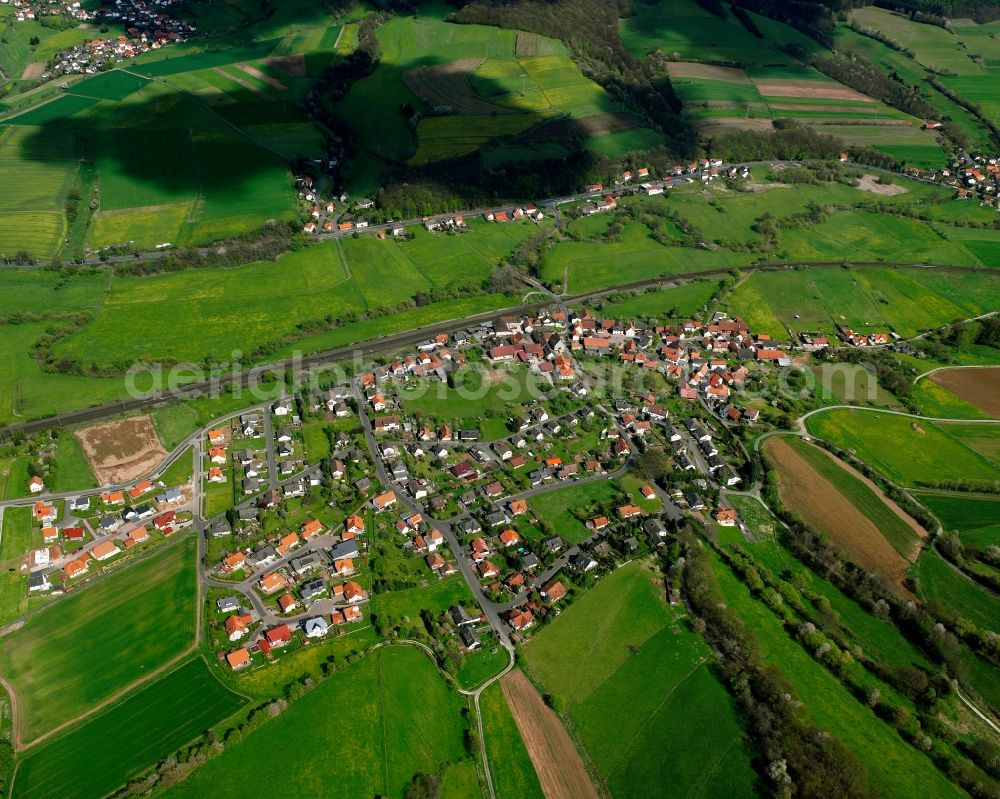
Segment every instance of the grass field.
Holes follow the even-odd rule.
[[[623,498],[619,488],[613,481],[595,481],[546,492],[530,499],[530,507],[539,517],[552,525],[555,533],[570,543],[576,543],[590,536],[592,532],[570,512],[595,504],[611,504]]]
[[[243,704],[243,699],[222,686],[212,675],[201,658],[195,658],[166,675],[130,694],[123,700],[64,734],[33,749],[20,762],[14,784],[13,798],[40,799],[72,796],[80,799],[100,799],[237,711]]]
[[[68,223],[64,211],[67,194],[76,181],[80,170],[79,142],[71,131],[47,131],[43,137],[32,137],[25,129],[0,127],[0,183],[5,189],[0,195],[0,212],[4,217],[4,224],[0,228],[0,254],[13,255],[23,250],[38,258],[47,258],[58,250],[68,230]],[[39,159],[42,153],[46,154],[45,160]]]
[[[730,699],[707,665],[711,655],[700,638],[687,627],[687,621],[667,608],[647,566],[636,561],[613,572],[533,638],[523,652],[529,670],[562,703],[592,761],[613,797],[687,797],[719,795],[724,792],[739,796],[755,796],[755,778]]]
[[[455,390],[440,382],[421,382],[414,390],[402,391],[400,395],[408,412],[422,414],[425,418],[444,421],[455,420],[474,420],[489,416],[504,419],[518,410],[520,405],[543,395],[548,387],[525,369],[511,369],[484,370],[477,368],[467,368],[455,374]]]
[[[986,312],[993,296],[1000,288],[1000,275],[989,273],[957,273],[942,281],[938,275],[915,269],[888,269],[869,269],[795,270],[751,275],[733,293],[728,303],[732,312],[744,318],[753,329],[779,336],[790,330],[794,333],[815,332],[835,335],[840,327],[849,327],[857,331],[893,331],[904,337]]]
[[[370,605],[372,614],[376,614],[382,619],[388,628],[398,625],[419,624],[420,610],[426,610],[436,616],[446,612],[453,605],[471,606],[475,602],[468,585],[461,576],[456,574],[425,587],[399,590],[379,593],[373,596]]]
[[[621,104],[597,83],[584,76],[560,42],[534,35],[480,25],[458,25],[445,21],[447,9],[436,2],[421,9],[420,15],[393,17],[379,28],[378,36],[382,49],[380,64],[374,73],[353,84],[335,112],[356,131],[368,154],[353,165],[349,183],[362,181],[374,162],[408,162],[419,165],[458,157],[481,148],[500,164],[520,160],[532,147],[518,144],[507,153],[498,153],[492,144],[560,115],[577,120],[622,110]],[[650,147],[663,141],[661,134],[633,123],[626,134],[584,142],[600,154],[620,154],[630,149]],[[405,108],[425,112],[415,127],[410,124]]]
[[[70,431],[60,430],[57,435],[56,445],[55,474],[48,480],[47,489],[54,492],[62,492],[96,487],[98,484],[86,456],[81,447],[78,439]]]
[[[113,278],[93,321],[84,330],[61,343],[61,352],[86,362],[113,363],[132,358],[155,361],[167,356],[199,362],[209,353],[226,360],[235,349],[245,353],[297,330],[300,322],[410,303],[415,294],[440,286],[476,284],[486,279],[498,259],[505,257],[535,229],[529,222],[497,232],[500,226],[474,225],[471,232],[459,237],[420,235],[411,243],[383,241],[370,237],[323,243],[282,256],[277,260],[226,269],[186,271],[152,276]],[[122,315],[143,317],[144,325],[124,341],[119,334]],[[487,300],[484,296],[448,301],[441,309],[477,306]],[[372,320],[370,336],[387,332],[392,320]],[[365,337],[358,326],[340,343],[349,343]],[[414,317],[434,314],[436,306],[425,306]],[[302,291],[308,291],[315,303],[302,304]],[[23,305],[41,307],[44,303],[37,296]]]
[[[669,0],[655,4],[641,3],[635,6],[635,14],[621,22],[621,37],[626,48],[638,58],[642,58],[655,48],[662,49],[665,54],[676,54],[683,59],[707,61],[792,64],[793,60],[766,41],[759,40],[750,34],[736,18],[728,11],[725,21],[713,15],[692,0]],[[806,38],[780,23],[773,23],[774,42],[791,41],[801,43]],[[816,47],[814,42],[807,49],[811,50]]]
[[[130,683],[153,671],[181,653],[195,640],[195,538],[189,537],[121,570],[33,615],[22,628],[0,640],[0,669],[18,694],[20,737],[26,742],[81,714],[87,713]],[[107,658],[107,652],[115,652],[115,658]]]
[[[95,378],[42,371],[32,356],[32,345],[46,332],[47,321],[6,326],[0,341],[0,359],[8,367],[0,372],[0,422],[5,423],[53,415],[73,409],[129,396],[125,380],[121,378]],[[424,325],[515,306],[519,300],[513,296],[488,294],[438,302],[391,315],[338,326],[327,332],[308,336],[273,353],[271,357],[288,357],[297,352],[309,353],[359,342]],[[106,275],[74,278],[57,290],[42,292],[45,285],[55,282],[56,276],[49,272],[25,272],[6,270],[0,280],[0,310],[38,309],[46,298],[57,306],[67,297],[79,296],[78,286],[97,286],[98,305],[108,279]],[[142,310],[159,318],[160,330],[170,328],[169,296],[164,295]],[[243,349],[247,341],[238,334],[239,320],[230,316],[231,330],[226,331],[222,344]],[[114,320],[109,318],[104,335],[108,336],[107,344],[99,343],[106,357],[115,357]],[[14,274],[43,278],[39,283],[25,282],[8,295],[9,277]],[[198,302],[195,298],[187,309],[194,318],[202,318],[200,305],[204,305],[210,314],[219,301]],[[157,334],[138,345],[162,356],[169,354],[166,348],[160,349],[155,340]],[[208,351],[191,337],[183,344],[201,360]],[[214,354],[223,360],[229,352],[216,341],[211,347]],[[268,314],[268,308],[261,298],[261,306],[252,313]],[[80,341],[73,345],[86,352],[91,344]],[[131,308],[125,287],[123,308]],[[245,406],[246,399],[238,401],[231,409]],[[289,289],[288,303],[295,303],[293,292]],[[168,280],[160,286],[169,291],[171,286]],[[267,330],[267,319],[261,321],[261,330]],[[8,297],[17,298],[17,303],[7,304]],[[34,293],[34,299],[20,299]],[[214,273],[217,279],[227,273]]]
[[[325,796],[335,784],[336,795],[345,799],[367,799],[376,795],[399,799],[416,772],[437,773],[445,771],[445,766],[466,760],[461,713],[464,701],[449,687],[423,653],[413,648],[382,649],[352,664],[318,686],[313,692],[196,771],[188,780],[165,793],[164,797],[209,796],[225,799],[245,796],[245,786],[231,776],[253,762],[255,791],[291,792],[298,796]],[[308,746],[300,745],[302,730],[310,729]],[[450,777],[465,785],[465,776]]]
[[[763,659],[782,673],[804,703],[804,712],[816,725],[836,736],[857,758],[867,771],[869,784],[883,797],[912,797],[916,792],[941,797],[956,797],[962,795],[961,790],[949,782],[933,765],[931,761],[908,744],[852,695],[838,680],[788,636],[781,623],[770,610],[752,598],[748,591],[718,559],[713,561],[725,601],[751,629],[759,642]]]
[[[989,497],[969,497],[958,495],[927,493],[917,493],[916,498],[936,515],[945,531],[957,531],[963,544],[980,547],[1000,544],[1000,499]]]
[[[966,577],[956,571],[933,550],[929,549],[923,553],[914,570],[914,575],[918,594],[924,601],[943,608],[946,614],[956,613],[968,619],[985,630],[1000,631],[1000,601]]]
[[[904,485],[917,486],[937,481],[962,480],[995,482],[998,478],[997,464],[968,446],[955,431],[962,429],[960,424],[933,423],[908,417],[856,410],[834,409],[810,417],[806,424],[810,432],[854,453],[859,458],[880,471],[893,481]]]
[[[0,625],[18,616],[27,609],[27,577],[20,572],[20,560],[32,545],[32,521],[30,507],[5,509],[3,516],[2,536],[0,536],[0,560],[3,564],[0,573]]]
[[[922,413],[930,417],[962,419],[976,419],[989,418],[987,414],[973,404],[962,399],[932,379],[926,378],[914,384],[912,394]]]
[[[781,526],[764,505],[752,497],[730,495],[729,498],[758,540],[755,544],[748,542],[740,536],[738,542],[742,549],[778,577],[799,581],[828,604],[827,608],[816,605],[821,613],[833,612],[829,617],[846,634],[860,646],[866,654],[882,663],[896,667],[916,667],[930,669],[931,665],[922,651],[912,644],[892,623],[877,617],[843,593],[834,585],[799,561],[784,544],[780,534]]]
[[[612,318],[666,321],[677,321],[700,314],[718,293],[720,283],[710,280],[696,280],[676,287],[646,292],[636,296],[620,299],[613,297],[601,307],[601,314]]]
[[[6,152],[21,178],[22,190],[5,196],[11,220],[0,237],[0,249],[28,249],[40,258],[53,255],[66,235],[65,200],[83,158],[97,166],[99,207],[89,241],[96,247],[133,242],[140,249],[163,243],[199,244],[225,238],[262,226],[267,220],[290,220],[298,216],[286,157],[316,152],[316,140],[298,130],[289,142],[279,123],[287,121],[311,128],[305,119],[285,113],[278,91],[245,70],[215,64],[208,72],[218,85],[209,99],[200,94],[200,73],[181,70],[205,68],[217,53],[165,58],[159,83],[116,69],[73,84],[72,92],[13,118],[16,134],[4,136],[13,145]],[[241,50],[228,50],[223,58],[240,60]],[[45,193],[37,202],[24,192]],[[252,124],[258,126],[254,134],[239,127]],[[60,169],[63,185],[52,185]],[[56,147],[50,144],[53,137],[62,137]],[[140,68],[155,71],[155,63]]]
[[[543,799],[543,793],[533,766],[518,729],[509,709],[499,683],[494,683],[480,695],[480,708],[483,721],[485,742],[498,799]]]
[[[724,251],[693,250],[678,246],[664,246],[653,240],[646,227],[638,223],[626,223],[620,242],[604,243],[561,241],[552,246],[541,277],[548,283],[562,288],[564,275],[569,275],[569,291],[584,292],[627,282],[662,276],[677,275],[705,269],[728,268],[750,262],[754,258],[748,253],[735,253]]]

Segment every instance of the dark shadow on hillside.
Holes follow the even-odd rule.
[[[86,80],[61,98],[27,113],[15,121],[35,126],[24,145],[24,157],[40,161],[52,160],[53,140],[70,138],[77,153],[101,169],[105,198],[111,184],[104,177],[117,174],[117,190],[127,198],[107,205],[154,206],[220,195],[237,216],[261,200],[253,179],[261,172],[296,159],[336,160],[349,169],[365,168],[365,160],[378,161],[388,176],[378,197],[383,210],[400,209],[426,212],[488,204],[496,200],[538,198],[579,192],[587,183],[620,170],[620,164],[602,160],[584,147],[589,137],[652,124],[610,99],[605,113],[582,119],[555,118],[549,113],[498,108],[491,114],[483,113],[483,101],[468,95],[449,105],[436,90],[419,97],[410,90],[422,91],[413,69],[446,61],[426,58],[397,65],[379,64],[377,81],[355,87],[348,100],[343,99],[359,76],[328,70],[316,79],[304,101],[271,86],[261,87],[252,75],[226,65],[228,91],[223,95],[194,95],[183,84],[183,75],[153,75],[155,69],[128,67],[137,74],[149,75],[172,90],[140,103],[132,97],[96,114],[85,107]],[[468,119],[468,127],[456,124],[456,134],[486,139],[490,131],[519,131],[490,139],[474,152],[413,167],[408,162],[417,149],[416,122],[434,116]],[[309,153],[274,145],[278,139],[261,127],[317,121],[327,143]],[[672,166],[678,154],[661,147],[642,156],[654,175]],[[510,85],[477,75],[478,98],[509,94]],[[285,62],[275,68],[290,70],[287,82],[308,80]],[[465,80],[449,83],[453,91],[470,91]],[[333,188],[342,188],[344,172],[333,174]],[[680,139],[670,131],[663,131],[667,141]],[[336,79],[345,82],[341,87],[327,85]],[[454,112],[476,110],[472,117]],[[370,99],[363,93],[374,86]],[[232,83],[233,75],[244,84]]]

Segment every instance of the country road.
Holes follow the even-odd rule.
[[[925,422],[940,423],[990,425],[1000,424],[1000,419],[964,419],[933,417],[899,411],[864,406],[844,405],[831,405],[811,411],[801,416],[795,421],[801,435],[810,435],[805,424],[806,420],[813,416],[823,413],[836,410],[847,410],[906,417]]]

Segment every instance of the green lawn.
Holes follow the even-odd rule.
[[[413,648],[383,648],[342,670],[306,696],[198,770],[189,779],[165,793],[164,797],[211,796],[221,799],[245,797],[246,785],[232,776],[252,763],[254,791],[265,793],[291,793],[297,796],[326,796],[334,785],[337,797],[364,799],[377,795],[400,799],[416,772],[434,773],[468,758],[463,741],[464,721],[459,713],[466,702],[450,688],[423,653]],[[309,729],[308,745],[303,745],[302,733]],[[466,784],[466,777],[452,777]]]
[[[57,433],[55,467],[55,473],[47,482],[47,488],[54,492],[62,492],[96,487],[98,484],[88,461],[77,438],[71,431],[61,430]]]
[[[780,622],[770,610],[752,598],[748,591],[719,560],[712,560],[725,602],[749,626],[760,645],[761,654],[767,663],[780,670],[804,704],[804,712],[818,726],[836,736],[857,758],[867,771],[869,785],[884,799],[911,797],[918,794],[940,797],[957,797],[965,794],[947,780],[934,766],[931,761],[908,744],[891,728],[876,717],[870,709],[858,702],[843,685],[787,635]]]
[[[476,688],[489,678],[499,673],[507,665],[509,658],[506,650],[497,644],[491,647],[485,647],[463,656],[457,675],[457,680],[462,687],[468,689]]]
[[[542,520],[552,524],[553,532],[571,544],[576,543],[592,535],[592,531],[587,528],[584,523],[573,514],[574,510],[589,512],[600,505],[611,511],[628,501],[617,482],[606,480],[599,480],[549,491],[529,499],[530,509]]]
[[[152,415],[155,427],[165,449],[171,451],[190,435],[200,428],[206,426],[214,420],[270,398],[277,398],[285,388],[284,384],[277,382],[269,384],[259,384],[254,395],[237,391],[223,394],[218,397],[200,397],[153,410]]]
[[[79,799],[98,799],[111,793],[130,779],[141,773],[237,711],[243,704],[242,698],[226,689],[214,678],[202,658],[195,658],[166,675],[130,694],[124,700],[31,751],[20,762],[14,784],[13,797],[39,799],[73,796]]]
[[[806,423],[810,432],[856,454],[862,460],[879,470],[896,483],[913,486],[944,480],[997,481],[997,468],[992,462],[949,433],[949,424],[934,424],[918,419],[869,411],[835,409],[812,416]]]
[[[160,475],[159,480],[169,487],[179,486],[191,483],[194,468],[192,452],[190,448],[186,448],[164,472]]]
[[[370,612],[379,616],[388,628],[398,625],[423,627],[420,618],[420,610],[426,610],[435,616],[445,612],[453,605],[472,606],[474,602],[471,591],[461,574],[455,574],[424,587],[377,593],[372,598],[370,604]]]
[[[634,562],[609,575],[534,637],[524,650],[526,667],[562,703],[593,763],[615,798],[636,797],[755,796],[756,780],[735,712],[725,691],[708,666],[711,655],[704,643],[687,625],[687,621],[667,608],[646,564]]]
[[[484,736],[498,799],[543,799],[544,795],[532,763],[517,726],[509,709],[499,683],[494,683],[480,695],[480,708],[483,720]]]
[[[18,693],[22,739],[27,741],[84,712],[178,655],[194,642],[196,540],[189,536],[130,566],[123,568],[33,615],[24,626],[0,640],[0,670]]]

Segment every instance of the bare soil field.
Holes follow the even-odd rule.
[[[900,185],[889,183],[883,184],[879,182],[875,175],[865,174],[858,182],[855,187],[861,190],[885,196],[892,196],[907,193],[908,189]]]
[[[454,112],[477,115],[501,113],[518,113],[516,109],[507,109],[481,99],[473,91],[468,82],[468,77],[484,60],[480,58],[468,58],[442,64],[417,67],[404,73],[403,78],[408,88],[420,99],[431,106],[449,106]]]
[[[21,77],[21,80],[34,80],[40,77],[45,70],[46,62],[33,62],[26,65]]]
[[[666,67],[671,78],[676,77],[701,78],[705,79],[718,80],[746,85],[752,85],[752,81],[746,74],[743,69],[738,68],[718,66],[694,62],[669,62]]]
[[[237,63],[236,67],[247,74],[264,82],[279,90],[284,91],[288,87],[280,81],[263,72],[250,64],[242,63]]]
[[[641,121],[631,115],[624,113],[602,113],[574,119],[559,119],[545,124],[530,133],[531,139],[562,139],[568,136],[595,136],[629,129],[642,125]]]
[[[126,483],[153,471],[166,455],[157,435],[151,417],[146,415],[97,424],[77,431],[76,435],[98,480],[102,485]]]
[[[773,126],[771,119],[764,119],[737,117],[712,117],[697,125],[700,132],[706,134],[726,131],[734,129],[749,130],[771,130]]]
[[[521,671],[514,669],[500,680],[503,692],[537,773],[546,799],[600,799],[598,794],[571,739],[553,710],[546,705],[534,687]]]
[[[893,548],[875,524],[862,513],[829,481],[821,475],[782,438],[772,438],[765,443],[765,451],[777,470],[779,493],[785,505],[812,527],[828,535],[833,544],[844,551],[863,568],[881,573],[906,592],[904,578],[910,562]]]
[[[857,107],[851,106],[835,106],[804,104],[785,103],[768,103],[768,107],[774,110],[789,110],[816,111],[830,113],[844,113],[857,112]]]
[[[820,83],[813,81],[770,81],[770,82],[756,82],[757,90],[764,96],[774,96],[834,99],[851,100],[869,102],[876,102],[874,99],[852,89]]]
[[[516,36],[515,55],[518,58],[536,57],[539,53],[539,36],[534,33],[523,31],[518,31]]]
[[[893,513],[905,523],[921,538],[929,538],[929,533],[916,519],[911,516],[889,497],[885,495],[881,488],[870,479],[852,466],[825,449],[819,448],[841,468],[862,482],[880,498]],[[915,542],[914,548],[908,559],[914,563],[919,556],[921,547]]]
[[[271,66],[293,77],[305,77],[307,73],[304,56],[303,54],[293,54],[289,55],[270,57],[262,62]]]
[[[994,418],[1000,418],[1000,367],[991,367],[987,368],[959,368],[942,370],[930,376],[931,380],[960,398],[974,405]]]

